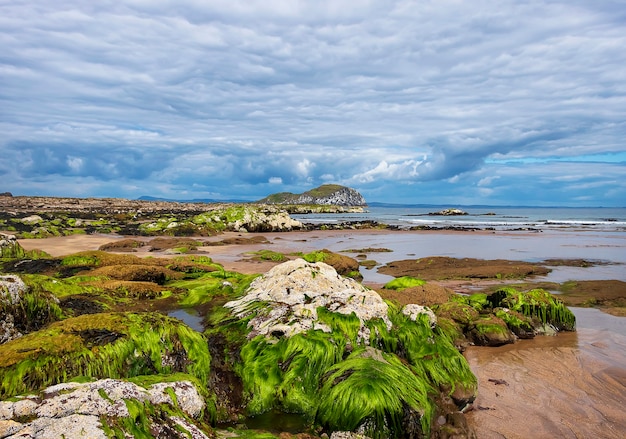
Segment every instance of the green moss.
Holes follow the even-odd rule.
[[[389,289],[397,290],[401,290],[412,287],[421,286],[427,283],[423,280],[419,279],[409,276],[403,276],[395,279],[385,284],[384,288]]]
[[[165,374],[180,371],[193,375],[205,385],[208,380],[210,357],[206,341],[203,336],[175,319],[156,313],[137,314],[123,313],[106,313],[81,316],[54,323],[45,329],[29,334],[0,346],[0,398],[10,396],[66,381],[74,376],[87,376],[97,378],[120,378],[150,374]]]

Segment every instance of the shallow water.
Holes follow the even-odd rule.
[[[334,233],[313,232],[298,235],[297,240],[285,234],[273,242],[286,250],[307,252],[324,248],[356,257],[357,252],[346,252],[346,250],[357,250],[365,248],[388,248],[393,252],[373,252],[368,254],[368,258],[376,261],[382,265],[395,260],[433,256],[464,257],[484,259],[504,259],[534,262],[550,259],[573,259],[580,258],[592,261],[610,262],[612,264],[589,267],[551,267],[553,271],[545,278],[536,278],[560,283],[569,280],[603,280],[612,279],[626,281],[626,233],[557,231],[538,233],[514,232],[386,232],[343,231]],[[378,273],[375,268],[370,270],[361,269],[365,283],[384,283],[393,278]],[[303,235],[307,241],[302,241]]]
[[[193,309],[186,308],[184,309],[179,309],[172,311],[168,312],[168,315],[181,321],[193,329],[199,332],[204,332],[203,318]]]

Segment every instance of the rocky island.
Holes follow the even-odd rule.
[[[278,205],[282,206],[291,213],[318,213],[323,212],[327,213],[340,212],[362,212],[367,203],[362,195],[354,189],[336,184],[326,184],[316,188],[305,192],[301,194],[295,194],[288,192],[283,192],[270,195],[258,201],[259,204]]]

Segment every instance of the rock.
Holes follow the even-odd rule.
[[[415,304],[406,304],[402,309],[402,313],[407,316],[414,321],[421,315],[426,315],[429,321],[431,328],[435,327],[437,323],[437,317],[431,309],[427,307]]]
[[[43,219],[41,216],[37,215],[32,215],[21,219],[21,221],[22,223],[32,225],[37,224],[43,221]]]
[[[0,344],[2,344],[22,336],[22,332],[15,326],[16,320],[16,315],[19,309],[19,305],[22,300],[22,295],[28,291],[28,287],[24,283],[18,275],[0,275]]]
[[[127,401],[134,401],[141,404],[156,406],[166,404],[172,407],[161,412],[159,416],[153,416],[147,411],[150,432],[166,432],[155,437],[189,438],[174,427],[179,425],[184,430],[193,431],[192,438],[208,438],[199,428],[185,419],[182,414],[194,418],[200,416],[205,406],[204,401],[195,387],[190,381],[167,382],[154,384],[147,389],[126,381],[111,379],[104,379],[89,383],[64,383],[46,388],[41,394],[28,396],[16,402],[6,401],[0,403],[0,438],[20,438],[57,439],[62,437],[73,438],[107,438],[100,419],[106,418],[115,425],[124,426],[123,422],[115,422],[115,419],[123,419],[132,416],[129,410]],[[172,389],[178,401],[173,402],[169,393]],[[182,415],[177,417],[176,411]]]
[[[436,212],[431,212],[427,215],[438,216],[457,216],[468,215],[468,213],[462,210],[455,208],[449,208]]]
[[[5,258],[12,259],[21,258],[25,255],[25,251],[20,245],[14,235],[0,233],[0,258]]]
[[[367,344],[369,339],[369,330],[363,323],[374,318],[381,318],[390,330],[391,326],[388,316],[388,306],[376,292],[366,288],[354,280],[340,276],[332,266],[321,262],[311,264],[302,259],[296,259],[276,266],[264,275],[253,281],[245,296],[238,300],[225,303],[225,307],[230,308],[237,317],[242,318],[251,314],[256,303],[267,303],[268,312],[256,314],[248,324],[251,329],[249,336],[279,334],[286,337],[312,329],[319,329],[326,332],[332,331],[327,325],[318,321],[318,307],[324,307],[330,311],[348,315],[354,313],[361,322],[359,333],[361,339]]]
[[[192,218],[193,225],[202,226],[210,226],[220,230],[228,230],[240,232],[259,232],[288,231],[303,228],[302,223],[291,218],[288,213],[282,210],[273,209],[263,209],[259,206],[245,205],[218,208],[207,211]]]

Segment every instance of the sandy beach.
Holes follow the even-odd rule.
[[[479,381],[479,395],[467,417],[479,438],[620,438],[626,436],[626,418],[623,407],[626,402],[626,318],[610,316],[596,309],[574,309],[578,320],[576,333],[560,333],[555,337],[542,336],[497,348],[471,347],[464,353]],[[208,255],[227,269],[248,273],[264,273],[276,263],[254,260],[252,252],[264,249],[285,253],[306,252],[325,248],[353,256],[362,253],[363,249],[386,248],[390,252],[368,252],[366,256],[381,265],[394,260],[440,255],[457,257],[500,258],[515,260],[544,260],[554,258],[581,258],[611,262],[597,267],[555,267],[543,280],[626,279],[626,237],[622,234],[578,234],[574,232],[537,233],[447,232],[360,231],[326,231],[271,233],[262,234],[270,243],[198,247],[198,253]],[[96,249],[102,245],[123,238],[115,235],[78,235],[40,240],[19,240],[24,249],[41,249],[55,256]],[[376,286],[386,282],[391,277],[362,268],[365,284]],[[232,233],[200,239],[208,243],[231,237],[246,237],[250,235]],[[476,281],[448,283],[457,291],[476,287]],[[145,250],[134,253],[139,256],[167,256]]]

